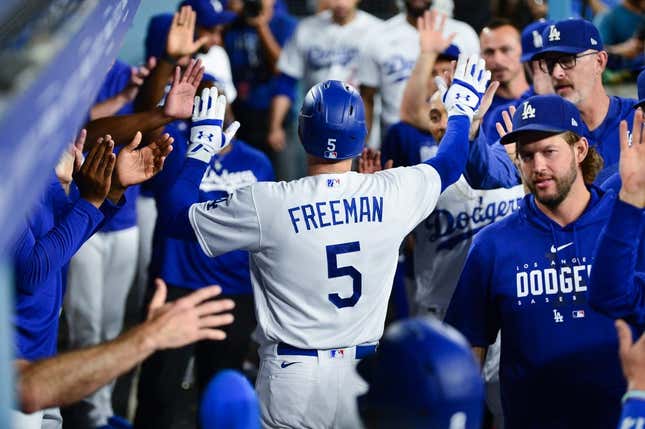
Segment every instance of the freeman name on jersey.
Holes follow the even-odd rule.
[[[373,197],[364,196],[356,198],[316,202],[312,204],[306,204],[289,208],[288,213],[295,232],[297,235],[304,227],[308,230],[353,223],[372,222],[382,222],[383,212],[383,197],[371,196]]]

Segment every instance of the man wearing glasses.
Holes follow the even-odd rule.
[[[608,55],[604,48],[599,32],[593,24],[583,19],[567,19],[555,23],[545,28],[542,33],[543,49],[535,56],[542,70],[550,75],[556,93],[576,105],[587,128],[586,136],[604,159],[604,168],[595,182],[600,183],[611,174],[617,172],[619,156],[619,135],[617,131],[621,120],[627,120],[631,126],[634,112],[633,107],[637,100],[607,95],[602,83],[602,74],[607,64]]]
[[[599,32],[591,23],[582,19],[566,19],[549,25],[543,29],[541,36],[543,43],[542,49],[532,57],[532,61],[537,61],[541,70],[549,75],[555,92],[576,106],[585,125],[580,132],[603,158],[605,167],[597,174],[594,184],[602,185],[609,177],[618,172],[619,148],[619,124],[621,120],[626,120],[630,127],[633,122],[635,99],[607,95],[602,83],[602,74],[607,64],[608,55],[604,48]],[[512,161],[508,156],[503,146],[496,142],[488,142],[487,134],[472,142],[470,157],[466,166],[465,175],[470,185],[477,189],[492,189],[502,187],[508,188],[517,185],[521,180]],[[525,114],[519,110],[517,114]],[[503,121],[507,124],[511,121]]]

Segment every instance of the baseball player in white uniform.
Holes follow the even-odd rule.
[[[278,150],[286,144],[286,136],[283,126],[284,121],[290,109],[295,92],[291,89],[299,81],[301,90],[307,91],[317,83],[327,80],[338,80],[358,87],[357,76],[360,56],[366,45],[368,36],[377,25],[382,24],[381,20],[357,8],[358,0],[333,0],[327,9],[313,16],[305,18],[299,23],[295,33],[282,50],[277,66],[280,75],[271,106],[270,128],[268,139],[270,145]]]
[[[417,18],[421,17],[431,4],[431,0],[405,0],[406,13],[398,14],[381,24],[373,33],[368,36],[368,43],[361,58],[358,77],[361,88],[361,94],[365,100],[368,111],[368,118],[372,117],[371,104],[377,92],[381,94],[382,108],[380,125],[383,137],[386,133],[388,128],[399,120],[399,111],[406,82],[411,73],[420,51],[419,42],[419,34],[416,28]],[[468,24],[446,17],[444,28],[444,35],[456,34],[452,43],[457,46],[462,54],[470,55],[479,53],[479,40],[477,34]]]
[[[261,364],[256,386],[261,402],[262,423],[264,427],[361,428],[355,397],[365,391],[365,385],[355,373],[355,365],[360,358],[374,352],[383,331],[387,305],[402,239],[433,210],[441,191],[456,181],[465,165],[468,149],[468,129],[490,77],[481,58],[461,56],[452,84],[444,96],[449,117],[446,135],[436,156],[426,163],[364,175],[350,171],[353,158],[361,153],[366,133],[363,102],[355,88],[338,81],[327,81],[314,86],[306,96],[299,114],[299,137],[308,155],[308,177],[289,182],[263,182],[240,188],[223,200],[197,203],[199,184],[212,156],[229,142],[240,124],[235,123],[222,133],[225,99],[212,90],[202,92],[202,99],[196,98],[190,144],[184,169],[168,194],[172,210],[162,213],[161,224],[172,236],[196,240],[207,255],[214,256],[236,249],[248,249],[258,322],[257,335],[261,344]]]

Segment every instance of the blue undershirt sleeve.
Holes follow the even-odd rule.
[[[92,234],[97,226],[103,218],[102,213],[84,199],[79,199],[71,207],[68,213],[57,222],[54,228],[41,237],[36,238],[27,222],[16,242],[14,250],[14,262],[16,281],[19,289],[25,293],[33,293],[36,287],[44,282],[53,273],[59,271],[68,263],[79,248]]]
[[[645,215],[643,210],[626,203],[618,199],[607,224],[601,233],[595,250],[594,263],[590,276],[589,295],[589,302],[594,308],[612,318],[623,318],[633,324],[641,326],[645,325],[645,272],[636,272],[639,255],[639,242],[642,238],[645,224]]]
[[[465,168],[464,175],[470,186],[474,189],[486,189],[509,188],[521,184],[521,179],[518,171],[501,143],[497,141],[489,145],[486,135],[480,130],[479,135],[470,144],[467,163]]]
[[[449,186],[457,181],[463,172],[466,163],[468,150],[468,137],[470,122],[466,116],[453,116],[448,119],[446,132],[442,140],[437,153],[435,157],[425,162],[434,168],[439,174],[441,178],[441,193]]]
[[[184,166],[176,181],[166,193],[160,191],[158,200],[159,206],[159,222],[162,229],[166,234],[173,238],[191,241],[197,241],[194,231],[189,220],[188,214],[191,205],[199,202],[199,188],[201,181],[208,166],[208,164],[192,158],[187,158],[184,162]]]

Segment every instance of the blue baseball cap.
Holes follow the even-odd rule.
[[[181,2],[180,7],[189,6],[196,12],[196,22],[198,26],[205,28],[210,28],[214,26],[226,24],[231,22],[237,18],[237,14],[231,10],[226,10],[227,4],[226,0],[185,0]]]
[[[638,97],[638,101],[634,107],[635,108],[642,107],[645,103],[645,69],[643,69],[639,74],[637,79]]]
[[[145,51],[146,59],[152,56],[159,58],[162,57],[165,51],[167,42],[167,37],[173,18],[173,14],[166,13],[153,16],[150,20],[148,25],[146,38],[145,41]]]
[[[600,51],[604,49],[602,40],[598,29],[590,22],[586,20],[577,18],[571,18],[552,23],[542,30],[543,47],[537,55],[539,55],[549,52],[576,54],[583,52],[590,49]]]
[[[531,97],[519,104],[513,118],[513,131],[507,134],[501,138],[501,144],[507,144],[517,142],[521,136],[532,135],[547,135],[558,134],[569,131],[573,132],[581,136],[584,132],[584,124],[581,119],[579,111],[574,104],[559,96],[551,94],[552,95],[540,95]]]
[[[453,60],[457,60],[461,52],[458,46],[451,44],[442,52],[438,55],[438,59],[443,59],[452,61]]]
[[[542,19],[529,24],[525,27],[521,34],[522,53],[521,62],[528,62],[532,60],[534,55],[540,52],[543,47],[542,31],[549,25],[553,24],[553,21],[549,21]]]
[[[207,386],[202,396],[199,413],[199,418],[202,428],[217,429],[260,429],[260,423],[259,402],[255,391],[247,379],[239,372],[232,370],[222,370],[216,374]]]

